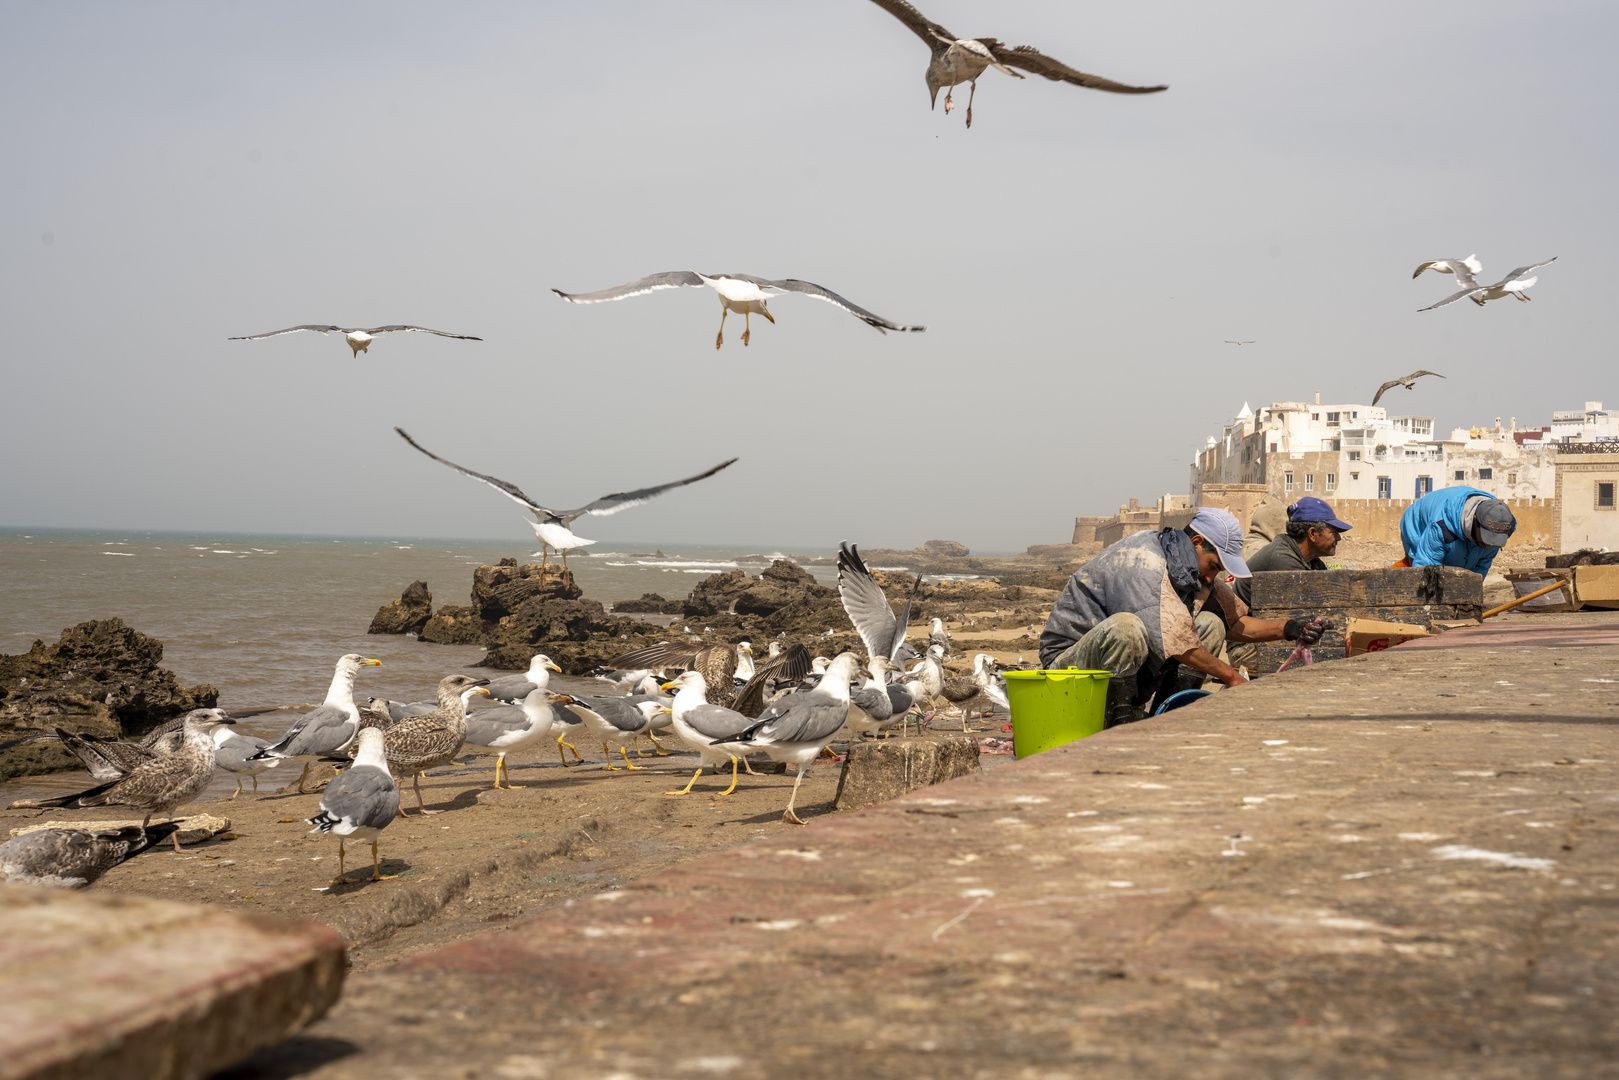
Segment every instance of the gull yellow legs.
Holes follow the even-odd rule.
[[[729,795],[735,791],[738,781],[738,759],[734,755],[730,757],[732,766],[733,776],[731,784],[721,795]],[[703,766],[699,766],[684,788],[677,791],[664,792],[669,795],[682,795],[690,793],[695,781],[701,774]]]
[[[606,771],[621,771],[625,769],[637,771],[644,771],[646,767],[633,764],[628,757],[622,744],[618,748],[624,763],[622,769],[611,765],[611,750],[604,741],[603,747],[606,763],[604,767]]]
[[[373,853],[373,881],[389,880],[397,878],[400,875],[382,875],[380,872],[380,864],[378,850],[378,841],[374,839],[371,845]]]
[[[563,753],[562,748],[565,746],[575,754],[575,764],[582,762],[582,757],[574,744],[568,742],[563,738],[559,736],[557,740],[559,759],[563,767],[570,767],[569,763]]]

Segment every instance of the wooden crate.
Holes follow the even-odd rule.
[[[1527,596],[1557,581],[1563,585],[1562,589],[1521,605],[1512,611],[1523,613],[1552,613],[1578,611],[1583,604],[1576,598],[1574,582],[1575,569],[1508,569],[1503,576],[1513,585],[1515,597]]]
[[[1573,568],[1575,597],[1586,606],[1605,609],[1619,608],[1619,565],[1583,565]]]
[[[1431,627],[1434,622],[1477,619],[1483,611],[1483,578],[1473,572],[1451,567],[1267,572],[1254,574],[1251,606],[1253,618],[1267,619],[1326,617],[1334,623],[1313,651],[1317,660],[1342,658],[1345,654],[1345,630],[1350,617]],[[1273,673],[1293,651],[1294,643],[1280,642],[1258,644],[1257,667],[1261,674]]]

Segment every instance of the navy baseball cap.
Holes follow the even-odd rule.
[[[1331,505],[1324,500],[1311,496],[1305,496],[1288,507],[1288,520],[1312,523],[1320,523],[1329,525],[1341,531],[1346,531],[1352,528],[1350,524],[1338,519]]]
[[[1209,507],[1203,507],[1198,509],[1189,526],[1191,531],[1201,536],[1215,548],[1225,571],[1235,577],[1245,578],[1252,574],[1242,556],[1243,537],[1241,527],[1235,518],[1227,511]]]

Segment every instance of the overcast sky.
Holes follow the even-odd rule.
[[[1136,98],[986,72],[971,128],[928,107],[923,43],[869,1],[419,4],[389,3],[8,4],[0,8],[0,304],[0,525],[499,538],[528,535],[516,505],[412,452],[390,430],[398,423],[439,454],[517,483],[542,502],[563,506],[742,459],[722,475],[580,530],[605,542],[902,546],[948,537],[987,551],[1066,541],[1074,514],[1103,514],[1128,497],[1185,491],[1191,456],[1247,400],[1369,401],[1378,383],[1422,366],[1450,376],[1397,394],[1391,410],[1436,414],[1442,429],[1513,415],[1528,425],[1594,398],[1619,406],[1614,272],[1618,7],[1610,3],[925,0],[923,11],[956,33],[1032,45],[1081,69],[1170,91]],[[548,290],[590,291],[657,271],[684,269],[810,279],[926,334],[880,334],[828,305],[786,295],[744,349],[735,317],[717,353],[718,303],[710,290],[667,291],[610,305],[568,306]],[[1452,278],[1410,278],[1419,261],[1478,253],[1487,280],[1554,254],[1529,302],[1415,312],[1454,290]],[[485,338],[484,342],[389,334],[356,360],[337,337],[225,340],[303,322],[414,323]]]

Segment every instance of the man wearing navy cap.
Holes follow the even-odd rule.
[[[1135,719],[1135,706],[1150,701],[1155,692],[1172,682],[1180,665],[1234,687],[1247,680],[1220,657],[1227,641],[1318,640],[1323,628],[1316,622],[1255,619],[1226,583],[1226,574],[1245,579],[1250,572],[1241,555],[1242,533],[1236,519],[1226,511],[1200,507],[1187,528],[1146,531],[1128,536],[1079,568],[1065,585],[1039,640],[1042,667],[1112,671],[1108,692],[1106,727]]]
[[[1339,519],[1328,502],[1308,495],[1287,507],[1288,520],[1285,531],[1247,560],[1249,568],[1254,572],[1320,570],[1327,568],[1323,559],[1336,553],[1339,536],[1353,527]],[[1235,591],[1245,604],[1251,603],[1252,578],[1243,578],[1236,582]]]

